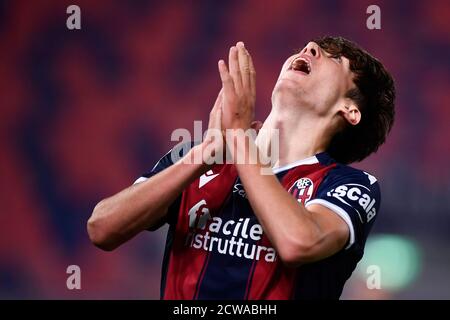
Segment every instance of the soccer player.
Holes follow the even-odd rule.
[[[241,133],[250,128],[259,128],[262,124],[254,122],[255,88],[255,72],[250,55],[242,42],[230,48],[228,65],[222,60],[217,63],[223,87],[210,114],[209,131],[234,130],[226,140],[208,134],[204,140],[188,149],[177,147],[163,157],[151,170],[126,189],[100,202],[95,208],[87,226],[91,242],[105,250],[112,250],[143,230],[156,230],[167,222],[169,226],[162,270],[161,299],[339,299],[345,283],[362,257],[366,239],[379,212],[380,192],[377,179],[368,173],[348,166],[352,162],[359,161],[376,151],[384,141],[393,124],[395,91],[393,79],[380,62],[354,43],[340,37],[324,37],[310,42],[300,51],[285,61],[272,95],[272,108],[255,141]],[[257,154],[269,152],[271,139],[264,139],[270,128],[279,130],[279,156],[268,174],[262,172],[269,167],[261,161]],[[211,158],[223,153],[225,147],[232,151],[232,164],[209,164]],[[174,153],[182,158],[175,162]],[[191,159],[203,159],[199,163]]]

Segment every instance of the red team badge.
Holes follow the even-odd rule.
[[[305,205],[307,201],[311,199],[313,192],[313,183],[311,179],[307,178],[302,178],[298,180],[290,187],[289,191],[297,200]]]

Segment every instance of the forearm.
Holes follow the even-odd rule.
[[[104,249],[109,250],[113,249],[134,236],[141,231],[147,229],[156,224],[162,219],[164,219],[168,208],[190,183],[208,169],[204,164],[192,164],[191,158],[201,151],[194,147],[184,158],[168,168],[145,181],[129,187],[114,195],[101,201],[95,208],[88,222],[88,231],[91,239],[95,244]]]
[[[243,183],[251,205],[268,238],[275,247],[280,256],[286,260],[296,260],[294,255],[303,253],[311,248],[318,242],[320,242],[323,236],[319,226],[312,217],[310,212],[284,189],[274,174],[261,174],[263,168],[269,168],[260,162],[257,155],[249,153],[249,150],[254,148],[248,145],[254,143],[250,138],[246,145],[242,143],[237,143],[237,152],[247,159],[247,164],[236,164],[236,166],[239,176]]]

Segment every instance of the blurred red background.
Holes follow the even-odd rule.
[[[379,152],[357,166],[372,172],[381,182],[383,200],[381,213],[373,232],[410,236],[422,252],[420,274],[407,288],[380,297],[399,298],[450,298],[449,262],[450,227],[450,108],[450,2],[445,0],[413,1],[376,1],[381,10],[381,30],[368,30],[366,9],[373,1],[308,1],[294,0],[272,1],[75,1],[81,9],[81,30],[67,30],[66,25],[68,1],[17,1],[0,1],[0,125],[0,192],[0,298],[65,298],[123,298],[154,299],[159,297],[160,267],[166,229],[145,233],[113,252],[102,252],[90,244],[85,227],[86,222],[97,202],[129,185],[143,172],[148,170],[175,143],[170,141],[170,133],[177,128],[193,129],[193,120],[206,120],[220,86],[216,63],[236,41],[243,40],[253,56],[257,73],[257,118],[264,119],[269,112],[271,92],[284,59],[312,38],[321,35],[341,35],[355,41],[379,58],[392,73],[397,83],[397,113],[395,126],[387,142]],[[82,289],[70,291],[66,287],[66,267],[72,264],[80,265],[82,275]],[[362,291],[352,281],[342,298],[378,297]]]

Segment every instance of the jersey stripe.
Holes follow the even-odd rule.
[[[211,180],[208,184],[215,185],[216,189],[222,187],[224,192],[216,192],[209,197],[199,192],[199,179],[195,180],[183,193],[179,211],[175,234],[168,265],[167,275],[164,295],[163,299],[185,299],[202,298],[201,291],[202,284],[205,280],[206,273],[209,268],[210,258],[210,252],[202,249],[204,248],[196,249],[188,244],[195,239],[195,229],[189,227],[189,219],[188,212],[193,206],[201,201],[205,200],[212,216],[217,213],[225,202],[236,179],[237,173],[233,166],[222,165],[216,166],[212,169],[214,173],[220,172],[221,179],[217,179]],[[187,241],[186,235],[190,233],[193,236]]]
[[[258,260],[253,277],[249,297],[250,300],[255,299],[291,299],[294,294],[297,272],[298,268],[287,268],[282,262],[278,256],[276,263],[267,263]],[[292,169],[281,177],[281,183],[287,191],[299,178],[308,178],[312,180],[313,184],[313,192],[310,197],[313,198],[318,186],[319,186],[327,172],[336,166],[334,164],[326,166],[320,163],[314,163],[316,164],[304,165]],[[266,236],[264,236],[264,245],[272,246]],[[303,201],[307,200],[302,197]]]

